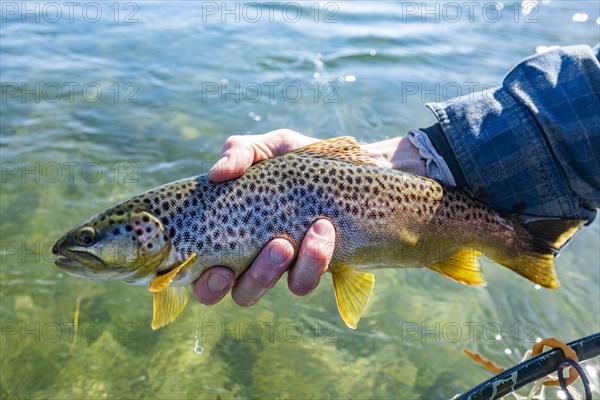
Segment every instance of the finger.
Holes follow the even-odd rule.
[[[306,295],[312,291],[317,285],[321,277],[327,269],[332,257],[335,244],[335,230],[331,222],[325,219],[322,219],[315,222],[307,232],[304,239],[298,256],[298,260],[289,274],[288,279],[288,285],[291,291],[296,294],[301,296]]]
[[[279,238],[271,241],[264,248],[248,270],[239,278],[234,287],[232,293],[232,297],[235,302],[241,306],[250,306],[254,304],[271,288],[272,288],[289,266],[294,257],[294,250],[291,244],[286,240]]]
[[[223,148],[220,159],[213,166],[208,173],[208,178],[213,182],[221,182],[236,178],[240,176],[251,166],[254,161],[254,151],[251,144],[248,139],[241,136],[233,136],[227,139]]]
[[[235,281],[235,275],[230,269],[223,267],[213,267],[204,272],[193,284],[193,291],[198,301],[203,304],[208,305],[212,305],[218,302],[229,292]]]
[[[244,136],[238,135],[229,137],[226,141],[222,150],[220,159],[215,164],[208,173],[209,180],[213,182],[221,182],[236,178],[240,176],[248,170],[252,164],[280,155],[292,150],[318,141],[318,139],[308,137],[288,129],[280,129],[260,135],[252,135]]]

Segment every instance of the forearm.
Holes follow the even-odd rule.
[[[465,180],[464,185],[474,193],[483,194],[491,206],[499,210],[548,217],[569,217],[593,219],[595,211],[600,205],[600,66],[598,60],[598,48],[593,50],[585,46],[573,46],[526,59],[509,73],[500,88],[439,103],[428,104],[436,116],[448,145],[446,149],[437,148],[452,167],[451,157],[455,157]],[[436,147],[444,147],[444,140],[431,135]],[[457,175],[455,166],[452,171]]]
[[[406,136],[374,143],[363,146],[377,162],[382,167],[405,171],[418,175],[428,177],[439,181],[447,185],[456,186],[456,181],[451,170],[430,139],[426,132],[422,130],[411,129]]]
[[[419,151],[410,142],[407,137],[398,137],[364,145],[363,148],[368,151],[371,157],[377,161],[378,165],[382,167],[400,170],[401,169],[412,173],[422,172]]]

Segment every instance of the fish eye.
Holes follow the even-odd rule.
[[[93,228],[89,227],[85,227],[79,232],[78,236],[78,240],[82,245],[87,246],[91,246],[95,241],[95,231]]]

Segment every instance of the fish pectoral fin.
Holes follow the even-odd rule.
[[[185,285],[176,287],[169,287],[163,290],[154,293],[153,308],[153,319],[151,327],[154,331],[172,322],[179,317],[187,305],[188,297]]]
[[[466,247],[460,249],[458,252],[449,258],[429,265],[426,267],[463,284],[473,286],[485,286],[486,282],[482,274],[480,266],[477,260],[481,253],[475,250]]]
[[[340,315],[348,327],[355,329],[366,308],[373,290],[375,279],[373,273],[357,271],[349,267],[345,267],[341,269],[333,272],[333,282],[336,301]]]
[[[151,281],[148,290],[151,292],[159,292],[166,289],[170,284],[178,273],[184,270],[188,267],[195,261],[196,257],[196,253],[193,253],[189,258],[165,273],[157,276]]]

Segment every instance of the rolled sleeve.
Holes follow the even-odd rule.
[[[500,210],[547,217],[567,217],[593,219],[600,204],[600,81],[599,46],[593,50],[587,46],[571,46],[553,50],[528,58],[514,68],[506,77],[501,87],[439,103],[426,104],[436,116],[460,167],[469,188],[475,192],[483,193],[492,207]]]

